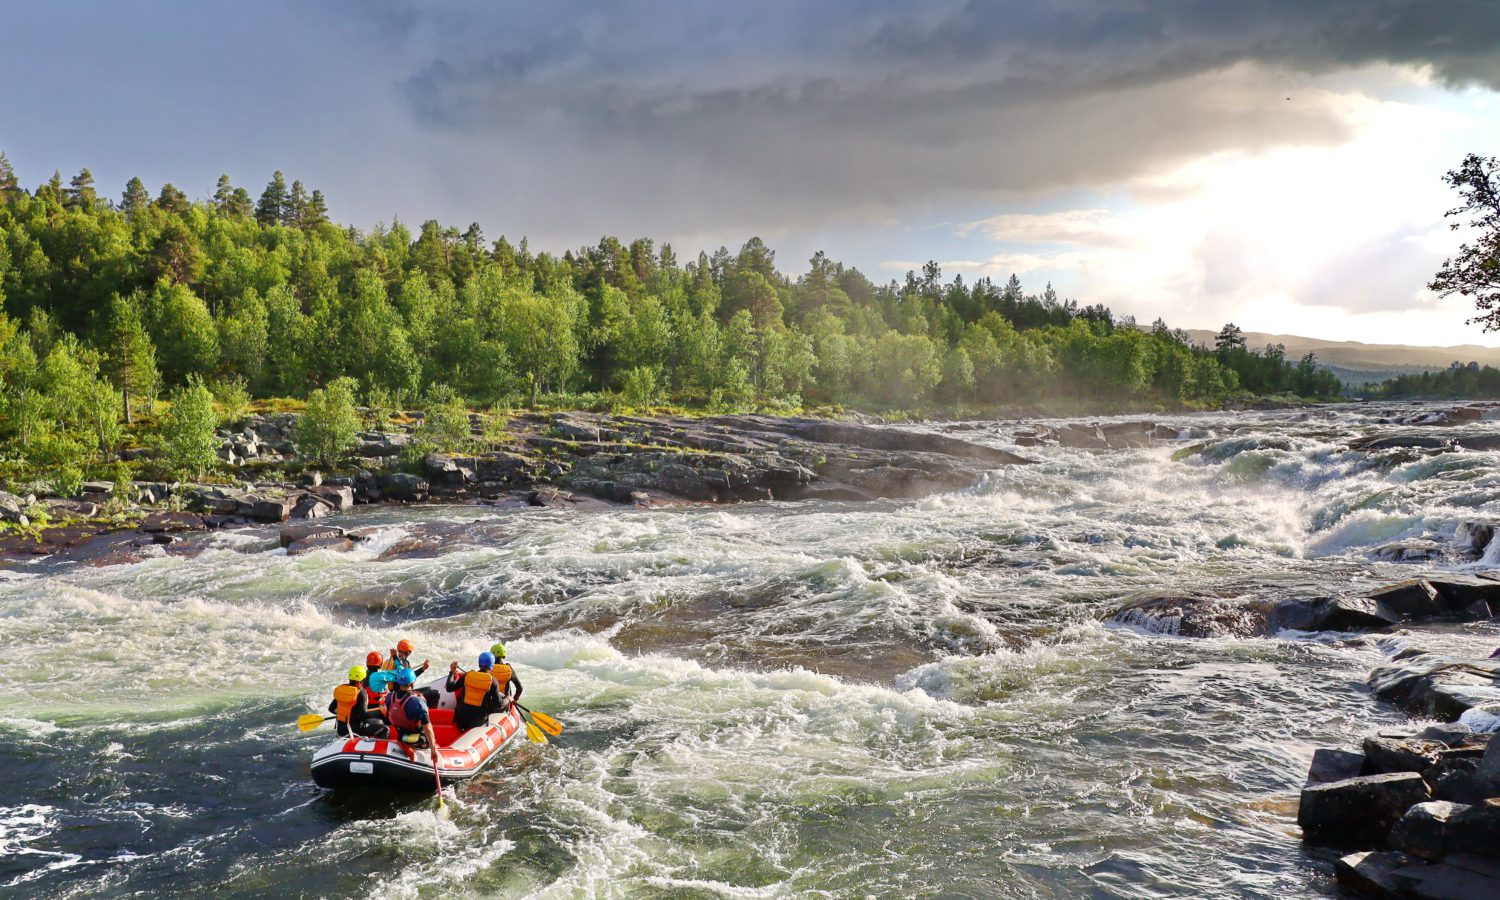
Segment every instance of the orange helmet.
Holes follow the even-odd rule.
[[[403,639],[397,643],[396,649],[400,652],[405,653],[411,653],[414,649],[414,645],[409,640]]]
[[[378,669],[384,662],[382,655],[379,651],[371,651],[366,658],[366,667],[371,670]]]

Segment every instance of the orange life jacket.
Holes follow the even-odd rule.
[[[497,663],[492,669],[490,674],[498,687],[498,691],[502,698],[506,696],[507,687],[512,678],[513,672],[512,668],[506,663]]]
[[[360,688],[352,684],[343,684],[335,688],[333,694],[337,704],[335,716],[340,723],[348,723],[351,712],[359,696]]]
[[[462,692],[461,703],[468,706],[479,707],[483,706],[485,696],[494,682],[490,672],[482,671],[469,671],[464,677],[462,684]]]

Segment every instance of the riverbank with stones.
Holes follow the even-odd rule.
[[[863,501],[917,497],[970,487],[994,467],[1032,463],[1021,455],[954,437],[858,421],[748,415],[703,418],[623,416],[578,412],[513,415],[501,433],[483,433],[489,449],[468,453],[432,453],[412,459],[412,429],[360,433],[349,470],[332,473],[308,471],[289,440],[296,421],[292,414],[253,418],[219,434],[222,467],[236,478],[233,484],[88,482],[71,498],[0,493],[0,519],[25,527],[39,509],[49,526],[32,532],[15,529],[0,539],[0,557],[54,556],[82,560],[115,559],[122,548],[172,544],[188,533],[253,525],[318,522],[364,505],[437,503],[482,505],[516,510],[809,500]],[[284,530],[291,553],[320,546],[296,528]],[[320,536],[343,530],[325,524],[313,530]],[[471,423],[478,439],[481,422]]]

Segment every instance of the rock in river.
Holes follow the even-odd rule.
[[[1310,785],[1302,790],[1297,820],[1308,843],[1339,847],[1364,848],[1383,846],[1390,829],[1411,805],[1430,800],[1430,791],[1420,774],[1407,772],[1361,776],[1331,783]]]

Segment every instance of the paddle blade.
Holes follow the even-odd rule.
[[[538,727],[530,721],[525,721],[527,738],[534,743],[541,744],[545,744],[549,742]]]
[[[537,726],[547,733],[555,737],[561,735],[563,731],[563,727],[562,723],[546,714],[530,710],[526,710]]]
[[[327,717],[314,713],[299,716],[296,724],[300,732],[306,732],[316,728],[325,721]]]

